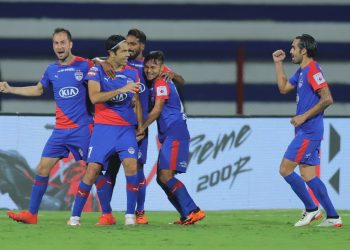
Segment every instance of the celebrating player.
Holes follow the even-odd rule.
[[[122,162],[125,171],[127,187],[127,207],[125,217],[125,225],[135,225],[135,210],[138,188],[139,185],[137,175],[137,162],[138,148],[136,139],[135,126],[137,124],[142,125],[142,109],[137,94],[139,87],[139,77],[137,71],[133,68],[126,66],[129,55],[129,47],[124,37],[119,35],[112,35],[106,40],[105,45],[108,55],[107,61],[113,66],[116,76],[114,79],[108,77],[100,65],[91,68],[87,76],[90,100],[95,106],[94,126],[89,147],[89,152],[87,161],[88,165],[87,171],[80,183],[75,199],[72,215],[67,225],[75,226],[80,225],[80,217],[90,191],[92,186],[102,170],[106,168],[108,159],[112,154],[117,153]],[[111,213],[110,199],[107,194],[100,196],[103,215],[104,219],[110,221],[110,224],[114,224],[115,220]],[[133,108],[133,103],[135,103],[136,115]],[[100,184],[96,183],[97,189]]]
[[[316,167],[320,162],[320,147],[324,129],[323,124],[323,114],[325,109],[333,103],[332,97],[326,81],[319,65],[314,59],[317,51],[317,44],[314,38],[306,34],[296,37],[293,41],[290,52],[293,64],[299,64],[300,67],[294,75],[288,80],[284,71],[283,62],[286,56],[285,52],[281,50],[277,50],[272,54],[275,66],[278,88],[282,94],[287,94],[297,87],[297,110],[296,115],[289,121],[295,128],[295,136],[288,147],[280,166],[280,173],[291,187],[304,204],[305,210],[300,220],[295,223],[295,227],[305,226],[322,217],[320,209],[316,206],[306,188],[305,183],[309,186],[324,209],[327,214],[327,218],[318,226],[325,227],[342,227],[342,221],[334,208],[332,203],[328,195],[326,187],[316,174]],[[293,172],[297,165],[299,165],[301,176]]]
[[[7,211],[8,216],[14,220],[30,224],[37,224],[38,219],[37,216],[40,204],[48,185],[50,171],[61,158],[68,157],[69,151],[73,154],[76,160],[86,160],[88,149],[92,119],[87,108],[87,99],[86,87],[84,83],[84,79],[93,63],[92,61],[73,55],[71,51],[73,45],[71,34],[68,30],[61,28],[56,28],[53,34],[53,49],[58,61],[48,66],[41,80],[35,86],[21,87],[12,87],[6,82],[0,82],[0,92],[26,96],[42,96],[44,89],[52,85],[56,104],[56,124],[51,136],[47,142],[42,153],[41,159],[36,169],[36,174],[30,200],[29,211],[22,211],[18,213]]]
[[[180,214],[180,220],[174,223],[178,224],[186,225],[193,224],[205,217],[205,213],[195,204],[188,192],[184,184],[174,176],[178,173],[185,173],[187,169],[189,150],[190,135],[186,123],[186,116],[183,112],[182,104],[174,84],[172,81],[167,81],[162,75],[164,64],[164,54],[160,51],[153,51],[146,56],[144,62],[144,71],[148,81],[153,81],[153,90],[154,106],[145,122],[139,129],[138,135],[142,135],[148,126],[157,120],[158,130],[158,136],[159,140],[162,145],[160,150],[158,159],[157,182],[167,195],[169,200],[174,206]]]

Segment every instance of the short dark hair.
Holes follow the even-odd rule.
[[[138,29],[134,28],[135,29],[130,29],[128,32],[127,36],[131,35],[136,37],[137,39],[138,37],[139,42],[140,42],[144,44],[146,43],[146,38],[147,40],[145,33],[142,31]]]
[[[121,42],[125,41],[126,40],[125,37],[124,37],[120,35],[111,35],[110,38],[109,36],[105,42],[105,48],[107,52],[109,51],[113,51],[115,52],[120,46]]]
[[[53,35],[52,33],[52,37],[57,34],[62,32],[66,33],[67,37],[69,41],[72,41],[72,37],[70,31],[66,29],[59,27],[55,29]]]
[[[310,35],[308,34],[303,34],[301,35],[296,37],[295,39],[299,39],[299,47],[300,49],[304,49],[304,47],[307,51],[307,56],[311,58],[314,58],[317,54],[317,50],[318,48],[316,40]]]
[[[149,61],[155,61],[161,63],[159,64],[163,64],[165,59],[164,54],[162,51],[158,50],[156,51],[152,51],[147,54],[144,59],[144,63],[148,62]]]

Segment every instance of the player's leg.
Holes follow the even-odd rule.
[[[312,199],[307,189],[304,181],[301,176],[294,172],[295,167],[301,162],[306,161],[310,154],[313,149],[313,144],[311,140],[305,138],[301,135],[296,135],[295,137],[288,147],[280,166],[280,173],[284,178],[286,182],[290,185],[292,189],[299,198],[303,203],[305,207],[305,211],[303,213],[301,218],[295,225],[296,227],[300,226],[304,226],[309,224],[313,221],[322,218],[322,213]]]
[[[68,225],[80,225],[80,218],[81,214],[90,192],[92,186],[96,181],[102,169],[103,165],[111,154],[112,154],[114,146],[114,140],[111,138],[114,138],[114,131],[112,126],[104,125],[100,124],[96,124],[93,131],[88,149],[87,158],[88,166],[85,174],[82,180],[79,185],[78,190],[76,195],[72,212],[72,216],[68,222]],[[101,203],[105,205],[102,206],[102,210],[109,211],[110,214],[111,209],[109,199],[107,199],[107,202]]]
[[[116,182],[117,175],[121,166],[121,161],[117,153],[115,153],[110,156],[108,160],[108,166],[106,171],[104,175],[107,180],[108,183],[110,184],[107,189],[108,195],[109,193],[110,200],[112,199],[114,187]]]
[[[127,206],[125,214],[125,225],[133,225],[136,223],[135,216],[135,210],[139,185],[137,175],[137,162],[136,158],[125,158],[122,162],[123,165],[126,178],[126,182],[127,202]]]
[[[311,166],[304,164],[300,164],[300,171],[303,178],[307,184],[313,192],[315,196],[322,206],[326,212],[327,218],[318,226],[329,227],[342,227],[342,221],[340,217],[336,211],[329,197],[326,186],[324,184],[321,180],[316,174],[316,166]]]
[[[135,225],[136,222],[135,217],[135,210],[137,198],[139,184],[137,176],[137,163],[138,147],[136,139],[136,135],[135,130],[133,126],[117,126],[117,130],[118,134],[115,138],[116,138],[116,145],[115,150],[118,154],[124,168],[126,179],[127,206],[125,214],[125,225]]]
[[[166,185],[171,195],[175,196],[177,201],[180,206],[182,211],[187,214],[184,224],[192,224],[204,218],[205,214],[195,203],[192,198],[189,194],[184,184],[179,180],[175,177],[175,173],[185,173],[187,169],[187,165],[189,153],[189,139],[185,138],[177,139],[167,137],[163,143],[160,151],[158,165],[158,175],[157,177],[162,185]]]
[[[115,153],[108,158],[107,163],[107,169],[103,175],[102,171],[101,171],[95,183],[100,204],[101,205],[102,213],[96,225],[112,225],[116,224],[116,218],[112,214],[112,209],[110,204],[113,195],[113,191],[116,180],[117,174],[119,170],[121,163],[118,155]]]
[[[77,193],[76,194],[72,211],[72,215],[70,219],[67,223],[69,225],[75,226],[80,225],[80,220],[81,214],[91,190],[92,186],[95,182],[100,172],[102,167],[99,163],[92,162],[87,165],[87,170],[83,178],[78,187]]]
[[[180,216],[180,220],[177,220],[173,223],[176,224],[182,224],[183,221],[185,221],[187,216],[188,212],[184,212],[181,207],[178,201],[177,200],[176,196],[173,195],[168,188],[167,185],[162,183],[159,178],[159,173],[157,173],[157,177],[156,180],[158,184],[163,190],[166,194],[168,199],[178,212],[179,212]]]
[[[14,220],[25,223],[30,224],[37,224],[37,216],[40,205],[44,194],[45,194],[48,184],[49,178],[49,174],[51,170],[60,159],[61,158],[50,158],[42,157],[36,169],[36,173],[34,181],[32,188],[32,192],[31,194],[29,210],[27,211],[22,211],[19,213],[17,213],[10,211],[7,212],[8,216]]]

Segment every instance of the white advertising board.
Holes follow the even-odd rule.
[[[279,174],[279,165],[286,149],[294,134],[293,128],[289,122],[289,118],[189,118],[188,125],[192,139],[190,146],[190,160],[186,174],[182,174],[177,176],[186,186],[197,205],[206,210],[260,209],[302,208],[302,204],[284,180]],[[30,190],[26,190],[31,181],[28,176],[33,175],[36,165],[39,161],[42,150],[51,133],[54,117],[26,116],[0,116],[0,172],[0,207],[9,209],[24,208],[29,201]],[[348,129],[350,118],[326,118],[324,138],[322,144],[321,167],[320,175],[326,186],[336,208],[341,209],[350,209],[349,199],[350,195],[350,155],[346,152],[350,152],[350,133]],[[157,159],[156,125],[150,127],[148,159],[145,169],[145,174],[149,182],[147,188],[146,203],[146,210],[174,210],[156,181],[156,176],[151,175]],[[69,180],[73,179],[67,173],[75,162],[71,159],[60,162],[51,177],[52,184],[45,197],[43,209],[69,209],[70,205],[65,196],[72,193]],[[112,203],[113,210],[123,211],[126,206],[125,177],[122,169],[118,176]],[[23,172],[26,172],[27,179],[23,180]],[[50,205],[50,201],[56,204],[63,203],[56,206]],[[22,171],[19,175],[18,168]],[[18,181],[12,181],[18,177]]]

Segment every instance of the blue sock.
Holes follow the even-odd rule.
[[[188,212],[184,212],[181,208],[181,207],[175,196],[172,194],[171,193],[169,189],[166,184],[164,184],[157,178],[157,182],[159,185],[163,190],[166,194],[168,198],[168,199],[175,208],[179,213],[181,217],[182,220],[186,219]]]
[[[111,202],[113,194],[114,187],[115,183],[116,179],[115,181],[116,176],[112,175],[112,176],[108,173],[110,172],[106,172],[104,175],[104,177],[105,177],[107,181],[106,182],[108,185],[105,186],[104,189],[107,194],[108,194],[109,202]],[[113,178],[115,179],[112,179]]]
[[[95,182],[96,187],[98,196],[102,211],[103,214],[108,214],[112,211],[110,203],[110,194],[109,192],[110,188],[108,187],[112,186],[108,183],[108,179],[102,175],[99,175],[96,181]]]
[[[49,176],[44,177],[42,176],[37,175],[36,174],[34,183],[32,187],[32,191],[31,195],[29,211],[30,212],[33,214],[37,214],[41,203],[42,199],[43,196],[46,191],[48,185],[49,177]]]
[[[335,218],[339,217],[328,195],[327,189],[326,188],[323,182],[317,177],[316,177],[311,180],[307,182],[307,184],[311,189],[318,200],[327,213],[327,217],[335,217]]]
[[[138,170],[137,175],[139,186],[139,188],[137,198],[137,211],[142,211],[144,210],[144,206],[146,193],[146,181],[143,168],[142,168]]]
[[[169,189],[171,194],[175,196],[180,206],[182,211],[188,215],[191,211],[198,209],[198,207],[194,202],[192,199],[183,183],[174,177],[167,182],[167,186]]]
[[[303,203],[307,211],[308,210],[312,210],[317,209],[317,207],[315,203],[313,201],[305,185],[305,183],[303,179],[297,174],[294,172],[291,173],[291,174],[283,178],[285,179],[287,183],[289,183],[292,189],[300,199]]]
[[[126,214],[134,214],[136,205],[138,190],[138,181],[137,174],[136,174],[132,176],[126,176],[126,180],[127,188],[126,187],[127,193],[127,207]]]
[[[75,197],[74,206],[72,212],[72,216],[79,216],[80,218],[83,209],[87,200],[87,199],[89,196],[92,185],[88,185],[81,181],[78,188],[77,193]]]

